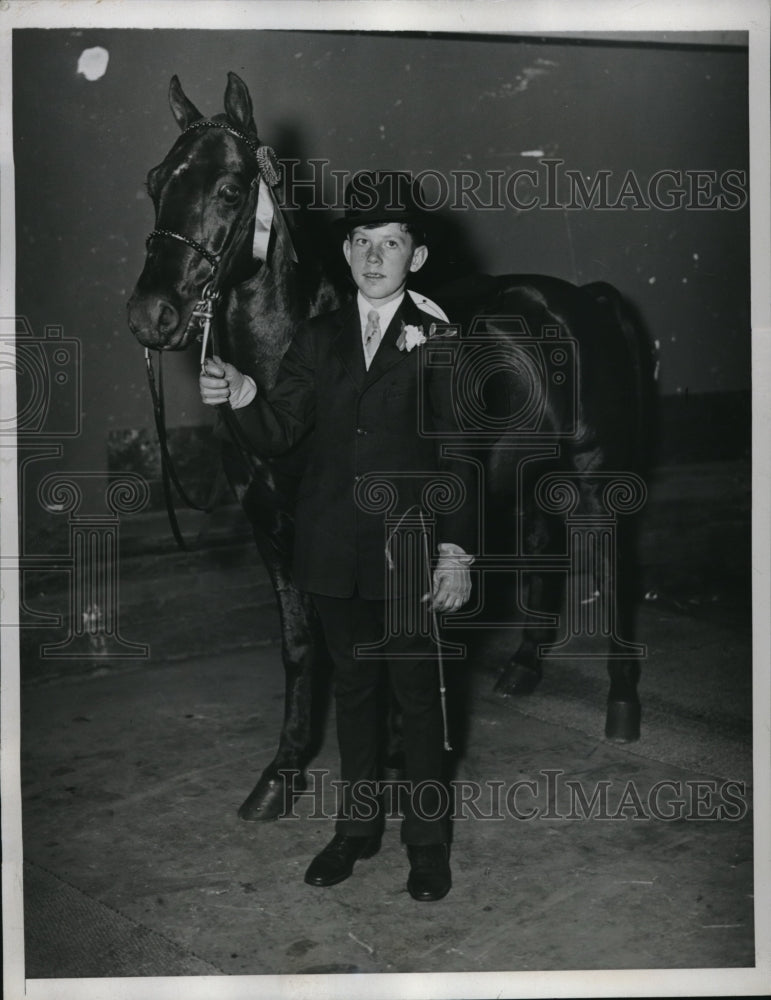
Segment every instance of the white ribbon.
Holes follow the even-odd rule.
[[[260,177],[255,219],[254,234],[252,248],[252,255],[254,259],[267,260],[269,239],[274,216],[274,202],[269,188],[265,180]]]
[[[289,258],[297,264],[298,260],[287,225],[285,221],[273,190],[267,181],[261,175],[259,184],[252,249],[253,259],[259,259],[267,263],[268,246],[270,237],[271,227],[275,225],[279,236],[285,247],[285,251]]]

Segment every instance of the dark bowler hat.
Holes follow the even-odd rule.
[[[428,218],[426,212],[420,208],[420,185],[414,182],[410,173],[402,171],[362,171],[353,175],[346,189],[344,216],[333,223],[337,231],[347,234],[355,227],[388,222],[411,223],[424,233],[428,226]]]

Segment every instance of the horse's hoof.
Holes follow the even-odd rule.
[[[618,742],[633,742],[640,738],[641,707],[639,702],[621,701],[608,701],[605,734],[606,739]]]
[[[253,790],[238,810],[239,818],[246,821],[268,821],[276,819],[291,812],[293,797],[307,787],[307,781],[301,771],[288,771],[284,774],[268,778],[263,774]],[[292,781],[291,785],[288,784],[288,779]]]
[[[517,663],[510,663],[503,671],[494,688],[495,693],[504,696],[520,696],[532,693],[538,685],[543,674],[540,666],[532,667]]]

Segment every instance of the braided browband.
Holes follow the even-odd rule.
[[[250,148],[255,155],[258,148],[252,138],[227,122],[209,119],[201,119],[192,123],[185,128],[182,134],[200,128],[218,128],[226,131],[243,140]]]
[[[202,119],[190,124],[182,134],[186,133],[194,129],[205,128],[217,128],[227,132],[240,139],[247,145],[255,157],[260,174],[272,188],[279,183],[281,176],[281,167],[275,152],[269,145],[257,145],[251,137],[227,122],[209,119]]]

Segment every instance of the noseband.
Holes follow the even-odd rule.
[[[146,239],[146,248],[149,249],[149,245],[152,240],[156,238],[170,238],[183,243],[192,248],[210,264],[212,271],[212,277],[216,276],[217,271],[222,257],[222,253],[213,253],[196,240],[171,230],[163,229],[154,229]]]

